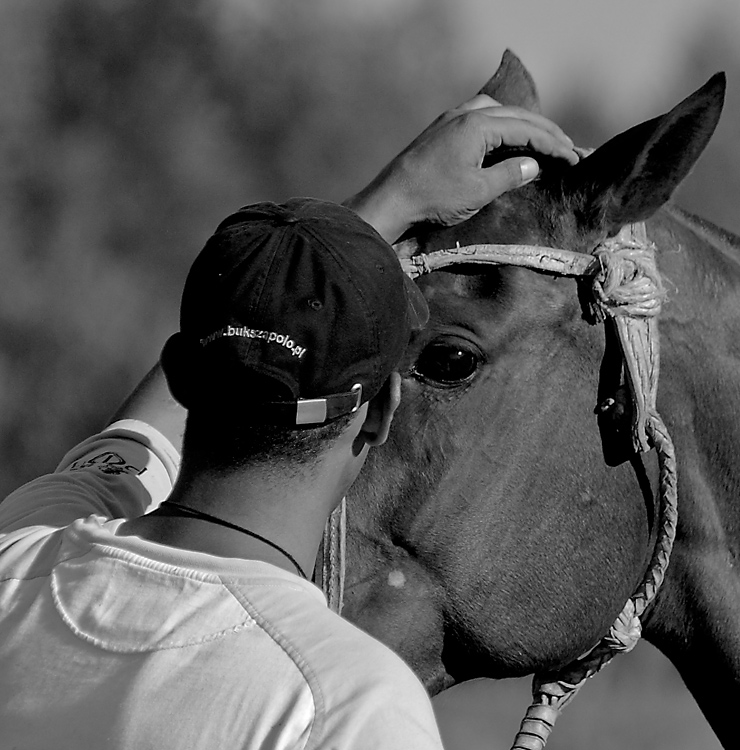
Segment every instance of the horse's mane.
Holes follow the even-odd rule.
[[[703,218],[689,212],[673,204],[668,204],[663,208],[672,218],[693,231],[715,247],[724,252],[727,258],[740,264],[740,236],[722,228]]]

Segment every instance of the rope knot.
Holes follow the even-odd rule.
[[[599,260],[600,268],[594,277],[592,283],[596,304],[602,317],[624,315],[635,317],[655,317],[660,313],[662,302],[666,296],[655,261],[655,246],[651,243],[645,244],[620,238],[605,240],[594,252],[594,256]]]

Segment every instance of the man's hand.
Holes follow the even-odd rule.
[[[504,192],[523,185],[535,178],[540,170],[536,158],[518,157],[507,159],[486,168],[482,167],[484,157],[502,146],[524,148],[549,157],[561,158],[574,165],[578,160],[572,142],[557,125],[537,114],[515,107],[502,106],[489,96],[481,94],[457,108],[443,114],[424,131],[403,151],[363,190],[345,203],[371,224],[391,243],[413,224],[426,220],[448,226],[467,219]]]

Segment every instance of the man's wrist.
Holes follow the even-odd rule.
[[[344,201],[343,205],[353,210],[376,230],[388,243],[392,244],[418,220],[412,213],[402,191],[387,184],[382,173],[360,192]]]

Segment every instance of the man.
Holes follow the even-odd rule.
[[[412,332],[427,316],[424,301],[404,276],[388,243],[420,220],[450,224],[465,219],[502,192],[530,181],[538,171],[534,159],[517,157],[483,170],[482,157],[504,144],[576,162],[571,142],[548,120],[479,97],[438,119],[346,207],[308,199],[245,207],[222,222],[192,266],[181,300],[181,330],[166,343],[160,363],[119,411],[110,427],[68,452],[55,473],[20,488],[0,505],[0,748],[437,748],[441,746],[429,701],[420,683],[396,655],[328,610],[322,593],[309,581],[325,521],[360,471],[370,448],[385,442],[400,395],[399,361]]]

